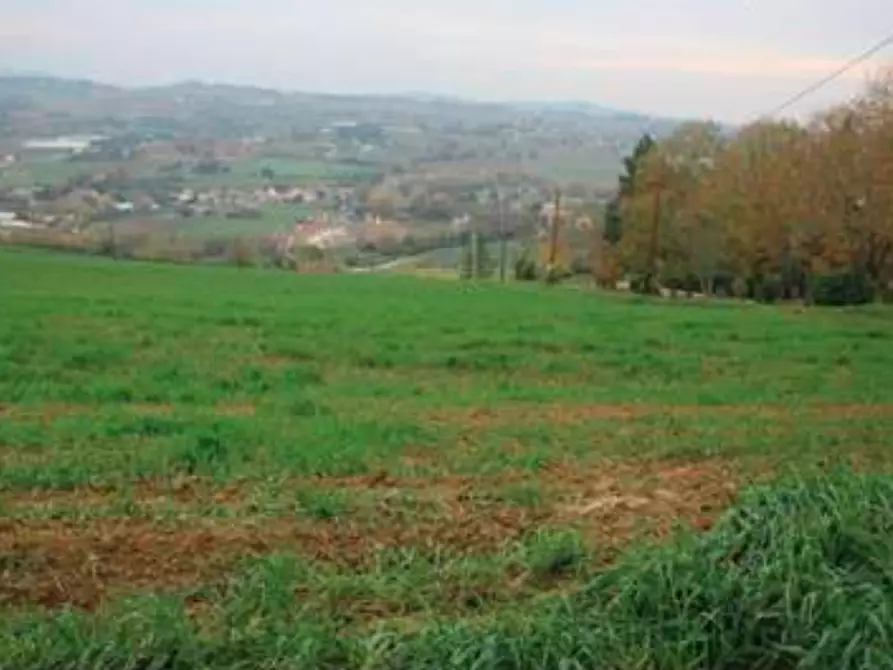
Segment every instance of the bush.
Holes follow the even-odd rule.
[[[516,260],[514,269],[515,279],[519,281],[536,281],[538,278],[538,270],[536,261],[527,254],[524,254]]]
[[[557,265],[546,270],[545,281],[549,284],[556,284],[573,276],[573,274],[570,269],[562,265]]]
[[[875,287],[864,274],[846,273],[822,275],[813,278],[811,289],[812,302],[817,305],[830,306],[838,306],[866,304],[874,301],[876,294]]]
[[[572,260],[570,270],[573,275],[593,275],[592,263],[588,255],[578,255]]]
[[[661,282],[663,287],[675,291],[687,293],[700,293],[703,289],[701,280],[697,275],[691,274],[685,275],[677,275],[666,277]]]
[[[784,285],[781,277],[774,275],[757,277],[749,280],[748,292],[751,299],[761,302],[771,304],[776,302],[784,297]]]
[[[646,295],[654,295],[658,294],[658,288],[657,283],[652,277],[649,282],[649,275],[644,274],[633,276],[630,280],[630,291],[637,294]]]
[[[232,264],[238,267],[253,267],[256,263],[256,250],[248,240],[240,238],[235,240],[231,248],[230,257]]]

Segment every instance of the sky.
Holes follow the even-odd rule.
[[[123,85],[165,84],[188,79],[335,93],[388,93],[421,92],[484,100],[575,100],[661,115],[743,122],[758,117],[893,32],[889,0],[525,0],[0,0],[0,65],[1,69],[87,78]],[[790,110],[801,116],[854,95],[876,68],[893,61],[892,48]]]

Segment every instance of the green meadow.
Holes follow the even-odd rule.
[[[893,478],[889,473],[893,412],[893,311],[883,306],[836,310],[696,300],[660,301],[569,287],[436,281],[397,275],[304,275],[266,270],[128,263],[0,248],[0,668],[604,668],[608,669],[893,668]]]

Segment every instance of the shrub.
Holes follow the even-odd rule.
[[[751,298],[760,302],[772,304],[776,302],[784,297],[784,285],[781,277],[774,275],[755,277],[749,281],[749,293]]]
[[[538,277],[538,270],[536,261],[526,253],[517,259],[514,270],[516,280],[521,281],[536,281]]]
[[[661,283],[666,288],[675,291],[690,293],[700,293],[703,289],[701,280],[697,275],[691,274],[675,275],[664,278]]]
[[[657,282],[646,274],[632,276],[630,280],[630,290],[631,292],[643,295],[656,295],[658,292]]]
[[[876,292],[874,286],[865,274],[849,273],[821,275],[813,278],[811,289],[811,297],[814,304],[828,306],[860,305],[872,302],[875,298]]]
[[[594,275],[598,285],[604,288],[614,289],[622,278],[623,274],[619,256],[615,248],[611,247],[602,250],[599,256],[598,261],[595,265]]]
[[[573,275],[570,269],[562,265],[557,265],[547,269],[545,276],[545,281],[549,284],[555,284],[560,282],[573,276]]]
[[[591,261],[588,255],[578,255],[572,260],[570,270],[573,275],[591,275],[593,270]]]
[[[256,263],[256,249],[249,241],[243,238],[237,238],[233,244],[230,253],[230,259],[233,265],[240,267],[253,267]]]

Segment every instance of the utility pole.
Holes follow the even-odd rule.
[[[556,188],[554,198],[554,208],[550,233],[550,237],[548,261],[548,273],[553,272],[557,264],[558,249],[560,220],[560,214],[561,194],[560,190]]]
[[[471,278],[476,279],[480,277],[479,239],[476,225],[472,230],[470,237],[471,245]]]
[[[501,189],[497,181],[496,191],[498,204],[499,242],[500,246],[499,251],[499,270],[501,283],[506,283],[506,273],[507,253],[505,231],[505,219],[504,204]]]
[[[111,257],[117,260],[118,258],[118,246],[116,226],[114,220],[110,220],[108,228],[110,252]]]

